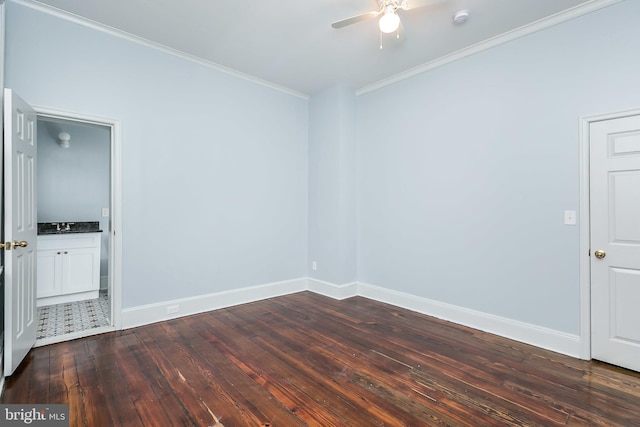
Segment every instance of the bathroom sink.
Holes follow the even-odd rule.
[[[76,222],[46,222],[38,223],[38,235],[49,234],[85,233],[92,232],[101,232],[99,222],[97,221],[80,221]]]

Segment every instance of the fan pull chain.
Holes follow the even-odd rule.
[[[383,34],[380,30],[380,45],[379,47],[381,51],[383,48]]]

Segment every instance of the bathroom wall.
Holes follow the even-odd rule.
[[[103,231],[101,253],[101,277],[108,276],[108,255],[109,217],[102,217],[102,208],[110,208],[110,129],[102,126],[76,123],[58,120],[53,121],[39,119],[37,128],[38,136],[37,178],[38,192],[38,222],[60,221],[65,222],[90,221],[99,221]],[[58,133],[62,131],[69,133],[71,137],[69,148],[62,148],[57,142]]]

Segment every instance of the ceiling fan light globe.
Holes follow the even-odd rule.
[[[386,11],[379,21],[379,28],[381,32],[386,33],[393,33],[399,28],[400,20],[399,16],[394,12],[390,12]]]

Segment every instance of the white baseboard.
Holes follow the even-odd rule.
[[[340,300],[359,295],[358,294],[358,288],[356,282],[341,285],[337,285],[316,279],[308,278],[308,282],[307,289],[312,292]]]
[[[563,354],[579,358],[581,354],[581,341],[579,336],[502,317],[424,298],[364,283],[358,283],[358,295],[364,297],[386,303],[487,332],[528,344],[543,348]]]
[[[168,301],[125,309],[122,310],[122,328],[125,329],[180,317],[265,299],[307,290],[307,278],[302,278],[227,291]]]
[[[459,324],[574,357],[581,357],[581,340],[579,336],[449,304],[360,282],[338,285],[312,278],[296,279],[169,301],[130,308],[122,310],[122,324],[124,329],[218,309],[307,290],[319,294],[339,300],[355,296],[360,296],[397,306]]]

